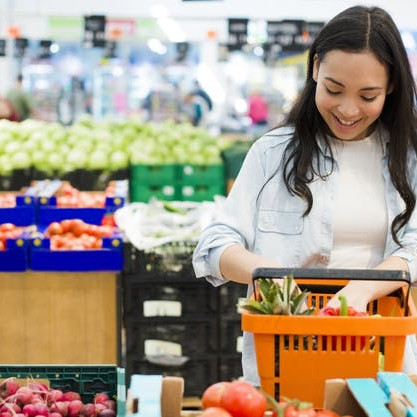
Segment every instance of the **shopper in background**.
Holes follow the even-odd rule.
[[[213,103],[210,97],[206,91],[202,89],[202,88],[197,80],[193,82],[193,88],[191,92],[194,96],[201,97],[205,102],[209,111],[213,110]]]
[[[191,92],[185,95],[183,108],[182,109],[186,117],[190,123],[194,126],[199,126],[201,127],[206,125],[207,117],[210,110],[206,100],[200,95],[193,92]]]
[[[33,104],[31,99],[29,95],[22,89],[22,84],[23,78],[21,73],[17,77],[15,87],[10,90],[7,94],[8,99],[12,104],[18,116],[18,120],[22,121],[28,118],[32,115],[33,109]]]
[[[416,89],[406,52],[400,34],[391,17],[381,8],[356,6],[345,10],[328,22],[316,37],[309,51],[307,76],[304,88],[293,105],[283,125],[267,133],[252,146],[230,193],[218,213],[217,220],[203,232],[194,253],[193,264],[197,277],[204,277],[215,286],[231,281],[250,284],[253,270],[260,267],[355,268],[408,271],[414,281],[417,277],[417,214],[416,210],[417,174]],[[338,292],[345,294],[349,305],[363,312],[370,301],[384,296],[399,288],[403,283],[351,281]],[[243,346],[243,367],[245,380],[259,385],[252,335],[245,332]],[[415,337],[407,337],[403,368],[405,372],[417,373]],[[340,306],[335,295],[327,305]]]
[[[251,120],[251,124],[250,133],[252,137],[257,137],[266,132],[268,125],[268,107],[267,103],[265,99],[257,89],[250,94],[248,102],[248,115]]]

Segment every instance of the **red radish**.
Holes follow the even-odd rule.
[[[54,413],[56,413],[55,412],[60,414],[64,417],[67,417],[68,413],[68,409],[69,403],[68,401],[58,401],[55,403],[51,404],[50,409],[51,412]]]
[[[94,399],[94,403],[97,404],[102,404],[106,405],[106,403],[109,399],[108,395],[106,393],[102,392],[95,395]]]
[[[82,409],[83,409],[84,405],[81,400],[72,400],[74,401],[70,401],[68,407],[68,413],[69,417],[76,417],[80,414]]]
[[[0,408],[0,413],[3,412],[10,412],[13,414],[22,412],[21,407],[18,405],[14,403],[4,403]]]
[[[35,405],[33,404],[27,404],[23,407],[22,411],[25,416],[30,417],[34,417],[36,414],[37,416],[37,410],[36,412]]]
[[[116,411],[116,402],[113,400],[108,400],[105,405],[106,405],[107,408],[112,410],[115,411]]]
[[[47,397],[49,402],[55,402],[62,401],[64,396],[63,392],[60,390],[55,389],[51,389],[48,393],[48,395]]]
[[[116,415],[114,411],[110,409],[106,409],[104,410],[99,413],[99,417],[116,417]]]
[[[81,397],[79,393],[71,391],[68,391],[63,393],[63,396],[62,400],[65,401],[81,400]]]
[[[56,412],[53,412],[49,414],[49,417],[62,417],[62,416],[61,414]]]
[[[95,417],[96,415],[96,409],[94,404],[90,403],[87,404],[86,403],[81,413],[83,416],[88,417]]]
[[[0,417],[13,417],[12,413],[9,411],[4,411],[0,413]]]
[[[30,404],[33,398],[33,394],[29,387],[20,387],[16,393],[15,396],[16,402],[20,405]]]
[[[16,393],[19,389],[19,385],[13,377],[4,380],[0,385],[0,397],[5,398]]]
[[[49,410],[47,406],[44,403],[38,402],[34,404],[34,408],[37,416],[43,416],[47,417],[49,414]]]
[[[106,406],[103,404],[102,404],[98,403],[100,404],[95,404],[95,408],[96,414],[98,414],[102,411],[106,409]]]

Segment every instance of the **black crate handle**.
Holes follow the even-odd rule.
[[[400,306],[404,309],[404,315],[408,316],[408,304],[411,288],[411,278],[409,273],[405,271],[395,270],[354,269],[323,269],[301,268],[256,268],[253,272],[252,277],[254,294],[256,299],[257,294],[255,290],[255,283],[258,278],[281,278],[285,276],[291,275],[296,279],[306,278],[307,279],[332,279],[337,280],[341,279],[346,280],[358,280],[381,281],[401,281],[408,284],[405,299],[401,291],[399,291]]]

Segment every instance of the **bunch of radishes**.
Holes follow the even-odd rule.
[[[64,392],[57,389],[49,388],[43,383],[32,381],[25,386],[20,386],[15,378],[7,378],[0,385],[0,417],[76,417],[80,416],[85,417],[116,417],[116,402],[103,392],[95,395],[93,403],[82,403],[80,394],[72,391]]]

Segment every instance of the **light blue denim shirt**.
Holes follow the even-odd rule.
[[[255,253],[275,260],[284,267],[326,268],[330,258],[333,239],[332,222],[335,191],[337,187],[339,174],[336,162],[332,174],[325,180],[318,179],[309,184],[313,197],[312,211],[304,218],[306,203],[300,197],[291,195],[286,187],[282,176],[284,151],[289,142],[294,129],[289,126],[271,131],[255,142],[248,153],[232,189],[222,206],[214,223],[204,230],[201,235],[193,256],[193,265],[197,278],[204,277],[216,287],[228,281],[220,274],[219,261],[221,253],[229,246],[236,243]],[[392,238],[389,226],[386,240],[384,259],[390,256],[399,256],[407,261],[412,281],[417,279],[417,210],[414,211],[407,225],[398,232],[398,237],[403,247],[398,246]],[[405,205],[390,179],[387,154],[389,150],[387,133],[379,128],[381,140],[383,144],[383,172],[389,225],[397,215],[404,210]],[[242,357],[244,378],[249,382],[259,385],[252,335],[245,332],[243,339],[243,350]],[[410,153],[408,160],[409,178],[415,194],[417,195],[417,166],[415,154]],[[320,161],[321,173],[330,173],[332,164],[329,152],[324,149],[325,156]]]

